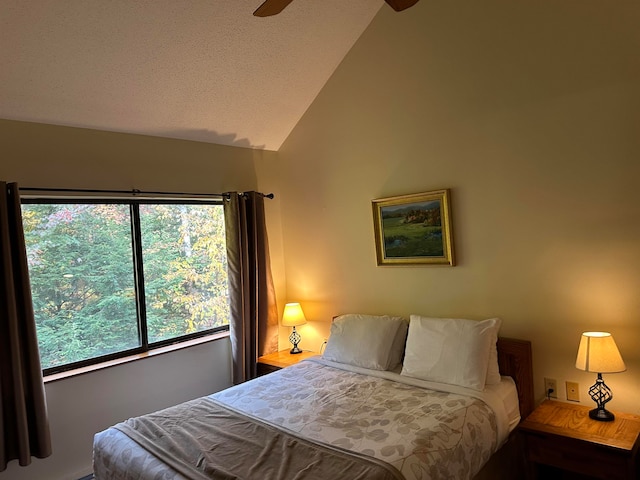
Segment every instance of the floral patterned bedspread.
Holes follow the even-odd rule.
[[[179,418],[173,414],[194,402],[205,405],[208,398],[230,410],[279,429],[293,438],[306,439],[334,449],[354,452],[359,456],[368,456],[390,465],[407,480],[472,479],[502,443],[508,432],[508,420],[502,402],[478,392],[438,384],[439,390],[425,382],[415,380],[390,372],[375,372],[313,359],[309,359],[287,368],[203,398],[152,414],[173,424],[184,426],[188,416],[205,429],[213,428],[206,419],[210,412],[205,415],[191,409],[187,416]],[[117,428],[112,427],[96,435],[94,443],[94,472],[97,480],[167,479],[180,480],[196,478],[159,454],[153,455],[133,439]],[[187,428],[187,437],[177,441],[170,434],[166,436],[178,450],[186,449],[191,437],[206,441],[206,436],[189,434]],[[157,436],[151,435],[152,443]]]
[[[309,360],[212,395],[218,401],[233,409],[286,429],[301,436],[377,458],[394,466],[409,480],[443,479],[447,478],[464,480],[472,478],[500,445],[496,416],[488,404],[477,398],[456,393],[431,390],[408,384],[335,368]]]

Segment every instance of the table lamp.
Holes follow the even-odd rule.
[[[589,394],[598,407],[589,412],[589,418],[600,421],[611,421],[615,418],[613,413],[606,410],[605,404],[613,398],[611,390],[603,381],[602,373],[615,373],[625,371],[626,367],[613,338],[609,332],[584,332],[581,337],[576,360],[576,368],[585,371],[597,373],[596,383],[589,390]]]
[[[299,303],[287,303],[285,306],[282,319],[282,326],[290,326],[294,328],[289,338],[290,342],[294,345],[290,352],[292,354],[298,354],[303,352],[297,347],[301,340],[301,336],[296,331],[296,326],[302,325],[307,322],[301,307]]]

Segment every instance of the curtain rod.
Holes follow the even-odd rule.
[[[142,191],[138,189],[126,190],[108,190],[76,189],[52,188],[19,187],[19,191],[30,192],[40,192],[63,193],[94,194],[122,194],[135,196],[139,195],[143,196],[152,195],[168,195],[179,196],[202,197],[209,197],[218,196],[223,198],[229,195],[229,193],[205,193],[183,192]],[[255,192],[262,196],[269,199],[274,199],[274,194],[272,193],[266,194],[259,192]]]

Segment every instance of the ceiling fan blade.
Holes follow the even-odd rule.
[[[401,11],[406,9],[416,4],[419,0],[385,0],[388,5],[392,7],[395,11]]]
[[[281,12],[286,6],[290,4],[293,0],[266,0],[255,10],[253,14],[254,16],[263,17],[275,15]]]

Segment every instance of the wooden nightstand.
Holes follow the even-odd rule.
[[[295,364],[304,359],[318,355],[318,353],[309,351],[304,351],[298,354],[290,354],[289,349],[258,357],[257,370],[259,376],[264,375]]]
[[[561,470],[604,480],[624,479],[633,480],[640,479],[638,456],[640,445],[640,416],[615,412],[616,418],[611,422],[596,421],[589,418],[588,413],[591,408],[580,405],[547,400],[532,412],[527,419],[520,423],[519,430],[524,438],[524,446],[529,468],[529,478],[549,478],[549,474],[543,475],[541,465],[548,465]],[[568,475],[553,478],[583,478]]]

